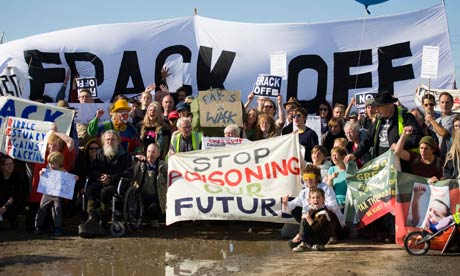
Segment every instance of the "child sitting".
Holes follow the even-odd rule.
[[[36,214],[35,221],[35,234],[41,234],[41,229],[43,226],[47,211],[50,204],[53,204],[52,214],[55,227],[54,235],[58,236],[62,235],[62,201],[63,201],[61,197],[43,194],[42,198],[40,202],[40,206]],[[43,175],[49,168],[50,170],[65,171],[63,167],[64,159],[64,155],[59,152],[53,152],[49,154],[47,160],[49,165],[48,169],[44,168],[40,171],[40,175]],[[78,176],[75,176],[77,181]]]
[[[323,190],[316,188],[311,188],[309,192],[309,210],[302,218],[300,225],[299,236],[300,234],[301,242],[297,247],[293,248],[293,252],[300,252],[312,250],[312,249],[320,251],[324,250],[324,246],[328,241],[332,234],[333,235],[336,228],[337,220],[334,213],[328,210],[325,206],[325,195]]]

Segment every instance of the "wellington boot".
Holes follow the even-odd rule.
[[[102,228],[99,224],[99,217],[93,214],[91,214],[87,221],[84,223],[79,225],[79,227],[78,231],[80,236],[86,238],[98,236],[100,236],[104,234],[104,232]]]

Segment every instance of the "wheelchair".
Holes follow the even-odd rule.
[[[112,197],[111,208],[111,217],[110,232],[113,237],[121,237],[126,234],[127,230],[132,233],[140,229],[141,228],[145,210],[144,211],[144,206],[142,194],[137,184],[133,184],[133,180],[126,178],[121,178],[118,183],[115,192]],[[89,181],[87,177],[85,184],[84,191],[82,198],[83,213],[87,215],[87,204],[86,193]]]

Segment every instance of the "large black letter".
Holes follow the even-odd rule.
[[[125,51],[123,55],[117,80],[113,97],[114,96],[120,94],[136,94],[140,93],[145,90],[145,88],[140,70],[139,65],[138,59],[136,51]],[[130,77],[134,87],[130,88],[127,87]]]
[[[208,47],[200,46],[199,55],[197,65],[197,83],[199,91],[206,90],[213,88],[225,89],[224,82],[229,72],[234,59],[237,53],[223,50],[214,67],[211,72],[212,48]]]
[[[372,49],[367,49],[365,50],[334,53],[334,78],[333,99],[333,103],[341,103],[348,106],[348,93],[349,89],[372,87],[372,76],[371,72],[355,75],[350,75],[350,67],[357,67],[372,64]]]
[[[74,53],[65,53],[65,58],[69,66],[71,71],[70,80],[73,80],[78,73],[79,76],[76,66],[76,62],[80,62],[82,61],[89,62],[94,66],[95,70],[95,76],[97,80],[97,85],[99,86],[103,83],[104,79],[104,70],[102,61],[95,55],[91,53],[85,52],[76,52]],[[70,92],[69,94],[69,101],[70,99]]]
[[[316,96],[312,100],[306,101],[300,101],[303,107],[305,107],[308,109],[308,113],[315,113],[319,104],[320,100],[325,98],[327,93],[327,72],[328,68],[326,63],[320,56],[316,55],[303,55],[293,58],[289,64],[288,74],[287,95],[287,99],[294,97],[298,98],[298,80],[299,74],[302,70],[307,69],[312,69],[318,72],[318,76]],[[302,91],[303,93],[307,93],[307,91]]]
[[[43,63],[50,64],[62,64],[58,53],[51,53],[43,52],[36,50],[24,50],[24,56],[25,60],[29,66],[29,74],[32,79],[30,81],[30,94],[29,99],[34,100],[41,98],[44,93],[46,83],[61,83],[64,81],[66,72],[64,68],[43,68]]]
[[[190,50],[190,49],[183,45],[175,45],[166,48],[161,51],[158,55],[156,60],[155,69],[155,82],[158,86],[161,82],[161,72],[163,65],[164,65],[167,58],[172,55],[177,54],[181,55],[184,63],[190,63],[192,54]],[[185,86],[189,86],[191,91],[191,86],[189,85],[183,85]]]
[[[394,92],[394,82],[399,81],[411,79],[415,78],[413,69],[412,64],[409,64],[396,67],[393,67],[392,60],[395,59],[412,56],[410,45],[410,41],[400,43],[378,48],[378,56],[379,64],[378,68],[379,84],[379,91],[386,90],[390,92]]]

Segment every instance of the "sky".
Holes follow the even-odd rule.
[[[2,15],[0,19],[0,35],[4,32],[3,42],[9,41],[33,35],[70,28],[92,25],[114,23],[150,21],[162,19],[182,17],[193,15],[196,7],[198,15],[223,20],[256,23],[312,23],[380,16],[396,14],[423,9],[439,4],[443,0],[392,0],[369,7],[371,14],[367,15],[363,5],[353,0],[287,0],[283,1],[261,0],[233,0],[229,1],[207,0],[168,0],[164,1],[132,0],[127,1],[109,0],[80,0],[76,1],[54,0],[33,1],[29,0],[2,1]],[[456,80],[460,82],[460,18],[454,11],[460,11],[460,0],[445,0],[448,19],[452,50],[456,73]]]

